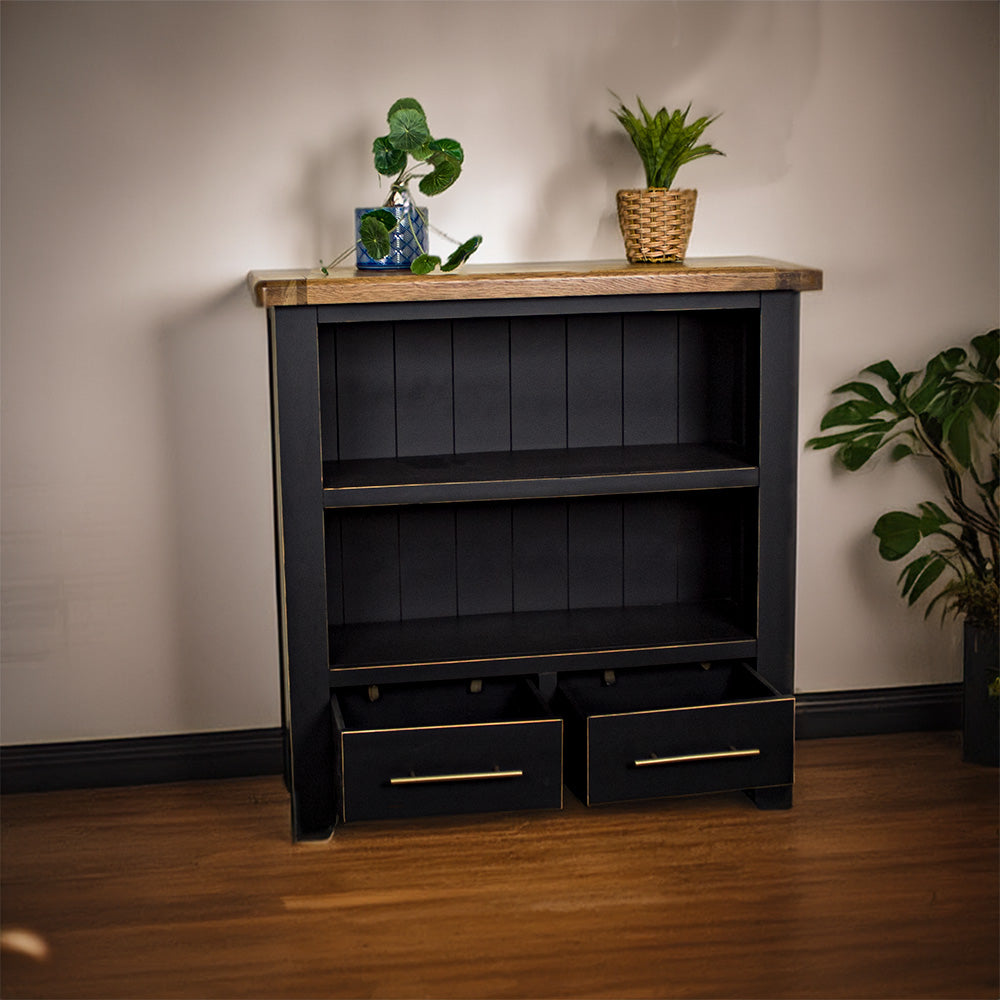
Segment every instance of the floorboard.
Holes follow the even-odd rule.
[[[5,941],[0,989],[4,998],[416,997],[995,998],[1000,995],[997,771],[961,763],[958,734],[940,732],[806,741],[797,745],[795,806],[788,812],[760,812],[741,794],[585,809],[568,794],[564,811],[340,827],[328,843],[295,845],[290,842],[287,798],[279,777],[3,796],[2,913]],[[22,930],[38,936],[49,952],[42,960],[23,953]]]

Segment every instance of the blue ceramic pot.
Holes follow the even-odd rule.
[[[367,254],[360,242],[360,226],[362,217],[375,208],[355,208],[355,231],[357,244],[356,265],[359,269],[408,269],[413,261],[428,249],[425,227],[427,208],[415,209],[400,205],[382,208],[396,216],[397,225],[390,235],[391,250],[387,256],[379,260],[374,259]]]

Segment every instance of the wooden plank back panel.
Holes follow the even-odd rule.
[[[458,615],[474,615],[511,612],[513,606],[513,573],[512,510],[509,504],[474,504],[455,507],[456,570]]]
[[[567,443],[569,447],[622,445],[622,320],[620,314],[597,314],[567,317],[566,343],[567,417]]]
[[[454,426],[452,388],[453,377],[451,324],[446,321],[420,321],[395,325],[396,456],[450,454],[454,452]]]
[[[338,328],[336,335],[336,389],[331,392],[328,386],[323,386],[323,405],[336,405],[339,431],[337,447],[333,453],[325,448],[325,458],[351,459],[394,456],[396,450],[395,376],[394,338],[392,325],[385,322]]]
[[[669,444],[678,442],[678,400],[677,396],[678,350],[677,315],[652,313],[625,314],[623,318],[623,355],[622,359],[623,401],[623,445]]]
[[[452,350],[454,367],[454,450],[457,454],[511,450],[509,322],[505,319],[465,319],[454,321]]]
[[[511,448],[517,450],[566,447],[566,358],[565,319],[561,317],[524,317],[512,319],[510,325],[511,421]]]

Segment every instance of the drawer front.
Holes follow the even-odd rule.
[[[347,732],[338,733],[341,792],[340,818],[344,821],[398,818],[431,815],[562,807],[562,719],[539,720]]]
[[[794,698],[768,700],[688,708],[679,708],[588,717],[586,724],[586,746],[582,749],[586,757],[584,798],[587,804],[788,784],[793,781],[794,726]]]

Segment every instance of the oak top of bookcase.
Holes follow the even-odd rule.
[[[417,276],[408,271],[363,271],[345,267],[333,269],[325,276],[321,270],[262,270],[249,273],[247,282],[257,305],[264,307],[281,306],[613,295],[785,290],[801,292],[822,289],[822,271],[781,261],[751,257],[719,257],[715,258],[690,258],[681,263],[657,264],[630,264],[624,261],[599,261],[465,265],[453,272]]]

